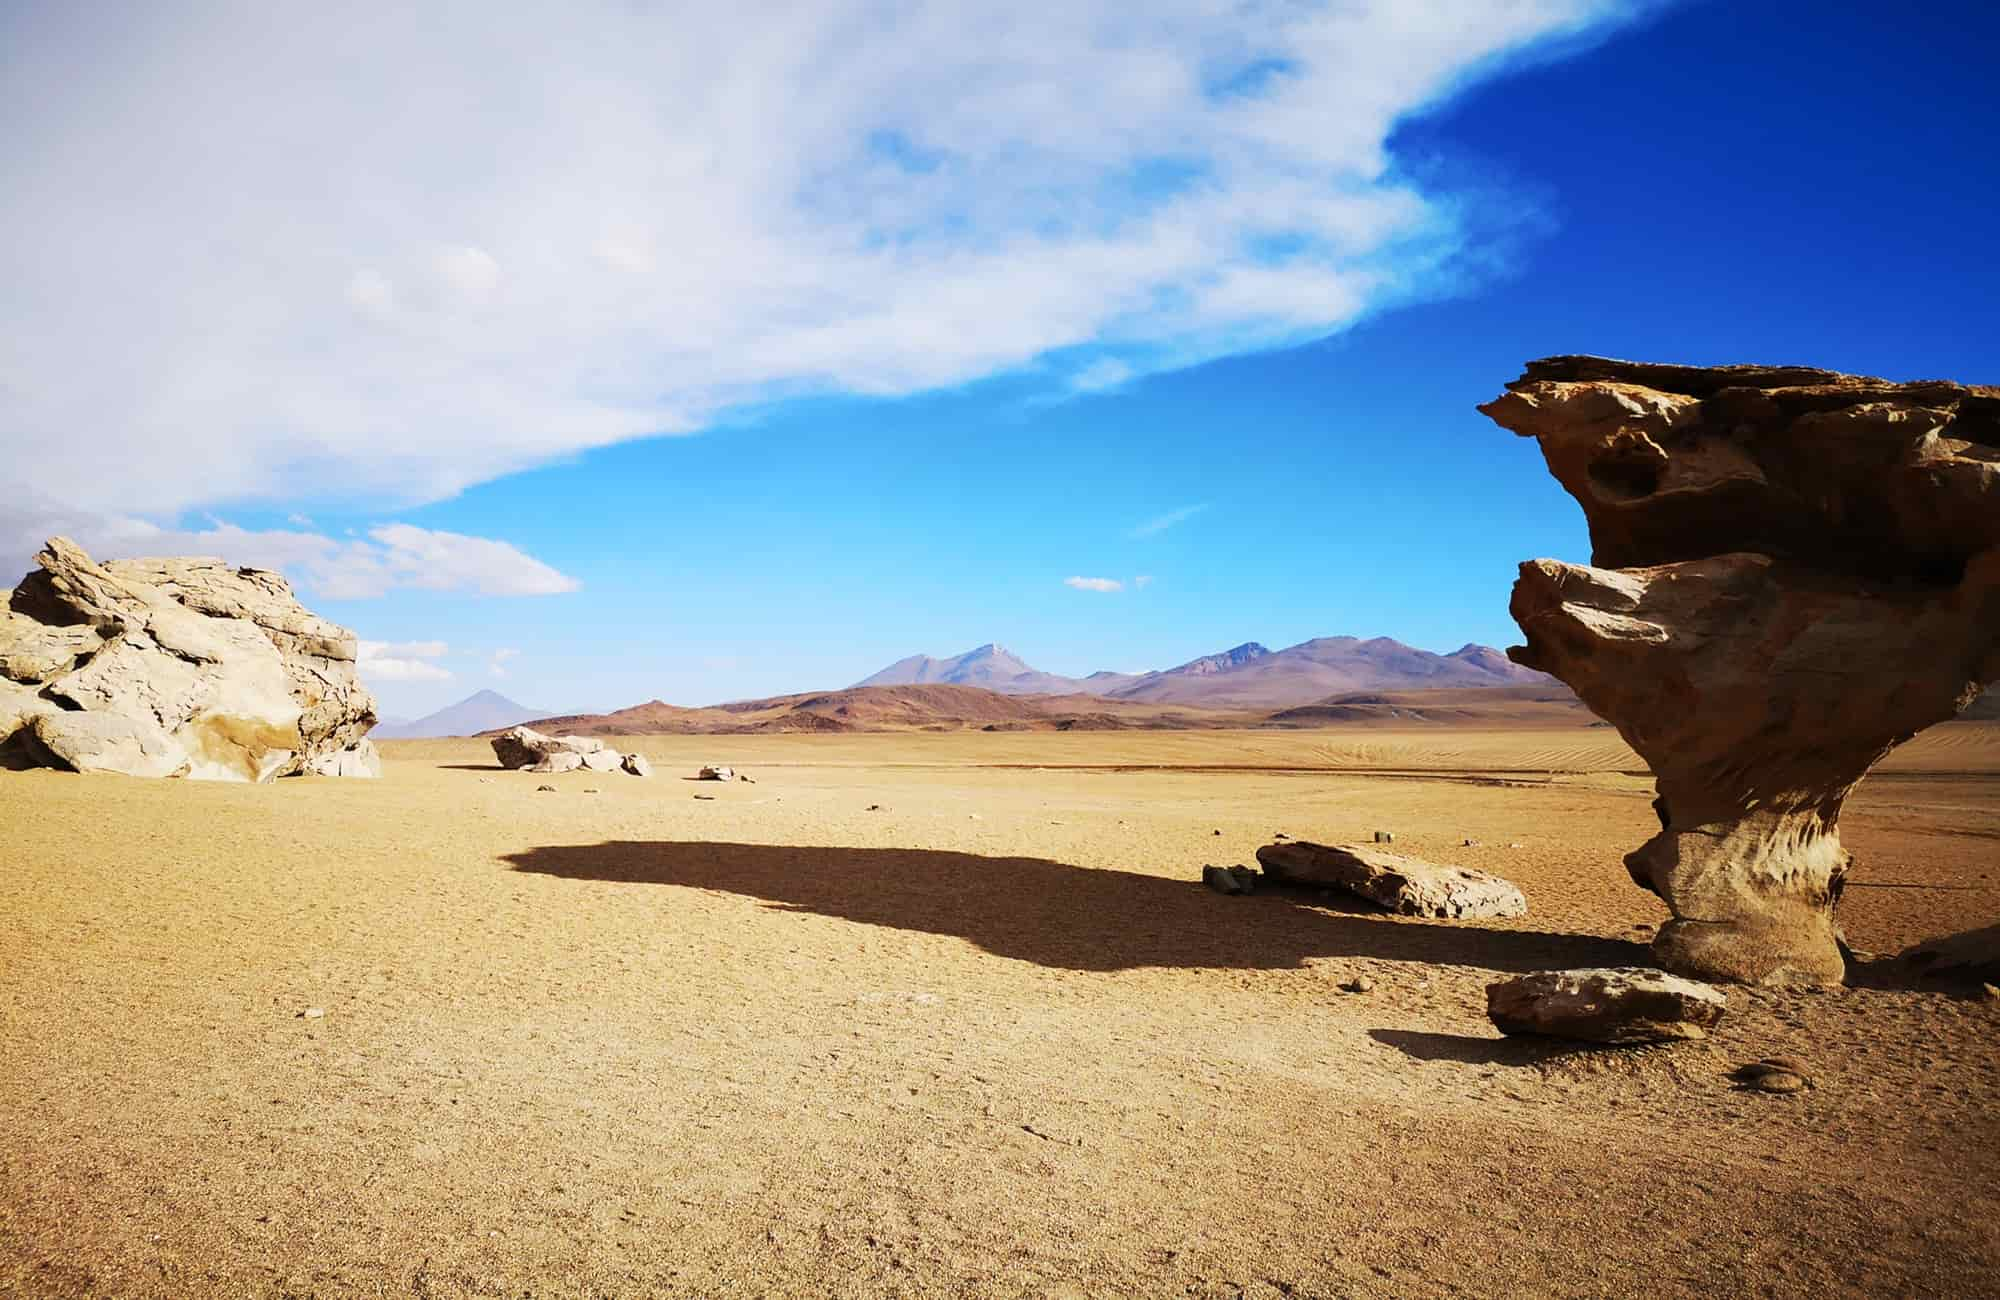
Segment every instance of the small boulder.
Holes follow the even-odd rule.
[[[1726,997],[1713,987],[1652,969],[1631,967],[1539,972],[1490,984],[1487,989],[1488,1017],[1504,1035],[1531,1034],[1610,1044],[1634,1044],[1702,1038],[1720,1019],[1727,1005]]]
[[[313,775],[335,777],[379,778],[382,773],[380,756],[372,741],[364,737],[349,748],[322,754],[307,761],[305,771]]]
[[[1227,895],[1246,895],[1254,892],[1259,873],[1252,869],[1241,865],[1228,867],[1204,865],[1202,875],[1203,883],[1212,890]]]
[[[1395,842],[1393,832],[1378,830],[1373,833],[1373,839],[1375,843],[1386,844]]]
[[[645,777],[652,775],[649,761],[641,754],[635,752],[625,754],[621,763],[621,768],[625,773],[636,776]]]
[[[1268,875],[1282,883],[1344,890],[1399,914],[1442,918],[1517,917],[1528,913],[1527,899],[1517,887],[1502,878],[1477,870],[1436,864],[1358,844],[1329,846],[1306,841],[1292,841],[1260,847],[1256,856]]]
[[[625,757],[614,750],[601,748],[585,752],[579,755],[582,767],[588,770],[598,772],[609,772],[619,770]]]
[[[712,781],[730,781],[735,779],[736,775],[733,769],[724,765],[709,765],[701,768],[697,775],[697,780]]]

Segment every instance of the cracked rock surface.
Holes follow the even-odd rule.
[[[108,771],[138,776],[257,781],[300,772],[376,777],[381,767],[366,734],[376,721],[373,698],[355,675],[355,635],[303,608],[282,576],[196,556],[96,562],[75,543],[58,536],[35,556],[40,567],[21,581],[0,613],[0,758],[9,766],[53,766],[81,772]]]

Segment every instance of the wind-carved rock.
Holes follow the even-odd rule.
[[[1659,894],[1675,915],[1654,942],[1661,964],[1687,975],[1740,982],[1839,981],[1845,973],[1833,913],[1849,863],[1837,826],[1843,800],[1878,760],[1925,727],[1951,718],[2000,674],[2000,389],[1935,382],[1900,384],[1818,370],[1743,366],[1700,368],[1561,356],[1531,363],[1505,395],[1479,408],[1503,427],[1538,440],[1551,472],[1587,514],[1595,568],[1542,559],[1523,564],[1510,607],[1528,642],[1509,656],[1566,682],[1591,709],[1613,723],[1656,774],[1661,832],[1625,858],[1634,880]]]
[[[150,558],[96,563],[77,545],[59,536],[35,556],[40,568],[21,581],[0,613],[0,762],[147,776],[259,781],[305,771],[344,775],[379,776],[379,760],[365,735],[376,721],[373,698],[356,677],[354,634],[305,610],[280,575],[204,558]]]

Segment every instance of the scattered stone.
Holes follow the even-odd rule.
[[[1506,846],[1511,850],[1519,850],[1525,847],[1521,842],[1511,842]]]
[[[1761,1062],[1738,1069],[1733,1077],[1741,1084],[1754,1090],[1772,1093],[1794,1093],[1812,1086],[1810,1081],[1802,1072],[1773,1065],[1768,1062]]]
[[[298,1012],[295,1018],[312,1019],[324,1018],[326,1014],[325,1009],[318,1007],[307,1007]]]
[[[872,812],[881,810],[882,805],[876,804],[869,804],[865,810]]]
[[[696,794],[692,796],[695,800],[708,801],[714,801],[716,796],[700,794]]]
[[[373,698],[356,676],[356,637],[301,606],[284,577],[261,570],[229,566],[219,559],[176,557],[97,562],[70,540],[56,536],[35,556],[39,569],[24,578],[0,607],[0,756],[6,766],[38,766],[149,777],[258,781],[313,771],[329,775],[374,776],[381,770],[372,748],[359,750],[376,719]]]
[[[541,784],[536,787],[537,792],[557,792],[557,787],[549,784]]]
[[[1529,1034],[1611,1044],[1630,1044],[1702,1038],[1720,1019],[1727,1005],[1726,996],[1712,987],[1648,968],[1608,968],[1539,972],[1487,985],[1488,1017],[1505,1035]]]
[[[581,793],[590,794],[597,794],[601,793],[600,788],[594,787],[584,787]]]
[[[1361,845],[1324,846],[1304,840],[1261,847],[1256,856],[1268,875],[1280,883],[1341,889],[1403,915],[1451,918],[1523,916],[1529,911],[1526,897],[1512,883],[1488,873],[1460,867],[1439,865]]]
[[[1387,831],[1378,830],[1373,833],[1373,839],[1375,843],[1386,844],[1394,842],[1394,833]]]
[[[1465,838],[1462,842],[1462,847],[1476,847],[1480,846],[1480,841],[1470,838]]]
[[[641,754],[633,752],[624,755],[620,765],[623,771],[628,774],[641,777],[649,777],[652,771],[649,761]]]
[[[736,774],[732,768],[722,765],[708,765],[699,769],[696,779],[707,781],[730,781],[735,779]]]
[[[1246,895],[1254,892],[1260,873],[1246,866],[1240,865],[1225,867],[1206,864],[1201,871],[1204,885],[1217,892],[1227,895]]]
[[[1365,975],[1358,975],[1341,986],[1350,993],[1363,994],[1371,992],[1376,988],[1376,982],[1372,977]]]
[[[1780,1070],[1803,1075],[1808,1073],[1806,1064],[1800,1058],[1781,1056],[1762,1058],[1756,1066],[1769,1070]]]
[[[1212,836],[1220,837],[1223,833],[1220,829],[1216,829],[1212,831]]]
[[[1625,858],[1631,878],[1660,895],[1675,914],[1653,943],[1661,964],[1694,977],[1749,983],[1841,983],[1846,973],[1832,911],[1849,864],[1837,820],[1854,787],[1893,747],[1959,712],[2000,669],[2000,510],[1994,510],[1997,390],[1937,380],[1902,384],[1808,368],[1670,366],[1571,356],[1539,360],[1483,411],[1507,430],[1536,439],[1550,472],[1581,505],[1590,528],[1592,567],[1538,559],[1523,565],[1509,606],[1527,641],[1509,657],[1562,679],[1594,713],[1616,724],[1656,776],[1660,832]]]
[[[1282,840],[1291,838],[1286,833],[1282,832],[1274,832],[1272,836],[1273,840]]]

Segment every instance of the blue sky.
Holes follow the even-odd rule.
[[[1548,3],[1276,9],[1285,23],[1217,22],[1197,5],[1138,35],[1085,5],[1045,29],[972,4],[884,28],[765,24],[756,45],[688,16],[640,33],[526,7],[452,36],[451,56],[487,80],[542,51],[517,104],[413,91],[392,57],[373,93],[332,72],[351,31],[237,32],[220,12],[119,38],[59,11],[10,10],[4,86],[55,97],[54,129],[5,139],[9,227],[34,232],[3,268],[20,289],[0,305],[0,439],[27,482],[1,521],[8,558],[59,527],[106,554],[193,548],[287,568],[311,604],[370,640],[384,711],[409,716],[489,685],[540,708],[612,708],[655,697],[690,704],[848,683],[909,652],[948,654],[994,639],[1051,672],[1161,667],[1253,638],[1275,647],[1322,634],[1388,635],[1435,650],[1512,641],[1506,591],[1524,557],[1588,558],[1581,517],[1526,445],[1473,412],[1532,357],[1573,351],[1686,362],[1790,361],[1891,376],[2000,380],[1994,231],[2000,13],[1977,3],[1926,5],[1921,23],[1875,5]],[[689,46],[727,69],[661,118],[658,104],[591,88],[654,85],[670,51]],[[224,42],[291,74],[267,88],[214,75]],[[123,86],[204,87],[163,125]],[[231,96],[279,97],[251,137]],[[594,279],[553,257],[562,237],[588,243]]]

